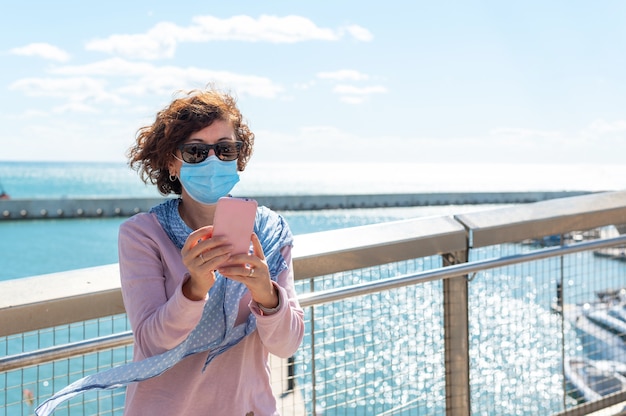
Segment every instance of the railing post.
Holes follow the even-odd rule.
[[[456,277],[443,280],[444,331],[445,363],[446,405],[446,416],[470,416],[469,356],[469,330],[468,307],[468,286],[467,275]],[[443,262],[445,266],[467,262],[467,251],[443,254]]]
[[[295,358],[296,357],[292,356],[288,358],[287,373],[287,387],[285,393],[290,393],[295,391]]]
[[[311,341],[311,383],[312,407],[313,415],[318,415],[317,402],[317,387],[316,383],[317,379],[316,374],[316,349],[315,345],[316,340],[315,335],[315,308],[313,305],[310,309],[311,313],[310,325]],[[310,290],[313,294],[315,291],[315,279],[310,279]]]

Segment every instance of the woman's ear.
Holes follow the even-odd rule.
[[[176,163],[176,162],[175,158],[174,160],[169,162],[168,165],[168,171],[170,178],[177,177],[179,176],[179,170]]]

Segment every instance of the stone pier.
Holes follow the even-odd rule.
[[[532,191],[528,192],[462,192],[395,194],[347,195],[288,195],[266,196],[250,196],[258,201],[259,205],[264,205],[276,211],[375,208],[456,205],[503,204],[514,204],[535,202],[558,198],[577,196],[592,193],[585,191]],[[155,198],[91,198],[31,199],[20,199],[0,200],[0,220],[13,220],[61,218],[127,217],[139,212],[144,212],[165,199],[157,197]]]

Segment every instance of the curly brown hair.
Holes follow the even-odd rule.
[[[139,172],[142,180],[156,185],[161,194],[166,195],[172,193],[181,195],[182,186],[177,177],[173,182],[170,178],[169,167],[179,145],[183,143],[194,133],[210,125],[217,120],[230,121],[235,131],[236,139],[243,142],[237,164],[239,172],[244,170],[251,156],[254,142],[254,134],[249,128],[236,104],[236,99],[230,94],[212,89],[202,90],[181,91],[182,97],[174,99],[169,106],[158,112],[154,124],[138,129],[135,143],[128,151],[129,163],[130,167]]]

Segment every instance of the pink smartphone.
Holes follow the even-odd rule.
[[[213,223],[213,236],[226,236],[230,244],[233,244],[233,254],[248,254],[250,250],[251,239],[251,235],[254,229],[255,218],[257,209],[257,203],[254,199],[243,198],[223,197],[218,200]]]

